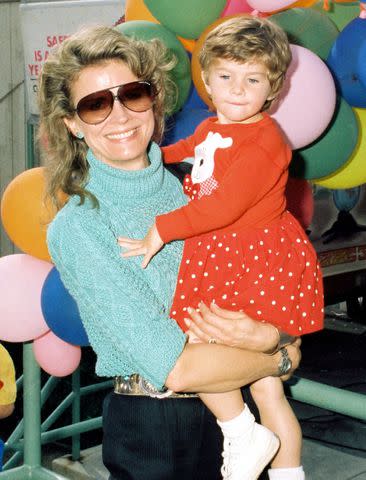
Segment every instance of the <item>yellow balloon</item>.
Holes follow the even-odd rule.
[[[366,108],[353,108],[359,125],[359,135],[358,142],[348,161],[339,169],[328,176],[312,180],[312,182],[330,189],[343,189],[352,188],[366,183]]]

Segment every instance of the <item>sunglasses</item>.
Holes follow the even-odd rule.
[[[81,120],[85,123],[95,125],[101,123],[108,118],[112,111],[114,103],[116,99],[126,108],[134,112],[143,112],[149,110],[153,105],[156,93],[152,84],[146,81],[135,81],[132,82],[92,93],[82,98],[78,103],[75,110]],[[118,87],[116,95],[111,90]]]

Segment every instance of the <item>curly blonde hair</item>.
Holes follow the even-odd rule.
[[[117,60],[125,63],[136,77],[151,82],[157,92],[153,108],[155,120],[155,127],[152,140],[160,142],[163,135],[165,116],[173,111],[177,96],[177,88],[169,74],[176,64],[176,58],[157,38],[147,42],[125,36],[116,29],[103,26],[90,26],[82,29],[69,37],[49,55],[40,75],[38,98],[40,117],[40,131],[39,136],[46,160],[47,184],[47,193],[57,208],[61,208],[59,192],[63,192],[69,195],[78,195],[82,204],[88,196],[96,206],[97,200],[85,189],[89,168],[86,157],[88,147],[84,141],[73,136],[66,127],[64,119],[75,116],[75,108],[71,95],[71,89],[83,69],[92,65],[100,65]]]
[[[290,64],[292,57],[289,42],[286,33],[278,26],[267,19],[246,15],[241,15],[229,19],[220,24],[208,33],[198,57],[201,68],[207,82],[208,75],[210,67],[216,59],[222,59],[231,60],[239,63],[260,62],[267,68],[273,98],[265,103],[263,109],[267,110],[278,95],[284,82],[286,72]]]

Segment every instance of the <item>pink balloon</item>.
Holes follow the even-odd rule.
[[[294,3],[295,3],[296,0],[246,0],[249,6],[253,9],[257,10],[261,12],[272,12],[286,7]]]
[[[0,339],[9,342],[21,342],[31,340],[41,335],[49,329],[44,319],[41,308],[41,292],[43,284],[48,274],[53,267],[51,263],[36,258],[27,254],[15,254],[0,258]]]
[[[314,202],[311,184],[307,180],[298,178],[289,178],[286,187],[285,193],[287,201],[287,208],[294,216],[297,219],[304,229],[308,228],[312,220],[314,212]]]
[[[321,135],[329,124],[334,112],[336,101],[336,90],[333,78],[327,66],[315,53],[301,46],[291,45],[293,58],[287,74],[284,86],[278,101],[274,103],[269,112],[279,125],[292,149],[301,148],[311,143]]]
[[[248,4],[246,0],[228,0],[225,8],[220,17],[224,17],[238,14],[243,13],[251,12],[253,10],[252,9]]]
[[[34,354],[37,361],[41,368],[49,374],[58,377],[63,377],[69,375],[75,371],[80,364],[81,356],[81,350],[80,346],[73,345],[64,341],[58,337],[50,330],[42,336],[34,340],[33,345]]]

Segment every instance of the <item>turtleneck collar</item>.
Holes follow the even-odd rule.
[[[150,165],[142,170],[125,170],[112,167],[97,159],[89,148],[87,155],[87,160],[89,164],[89,180],[85,188],[93,193],[100,202],[107,198],[115,202],[122,201],[123,203],[136,202],[139,198],[146,199],[146,196],[152,195],[161,189],[164,179],[164,170],[161,158],[161,151],[159,147],[156,143],[151,143],[148,152],[148,156]]]

